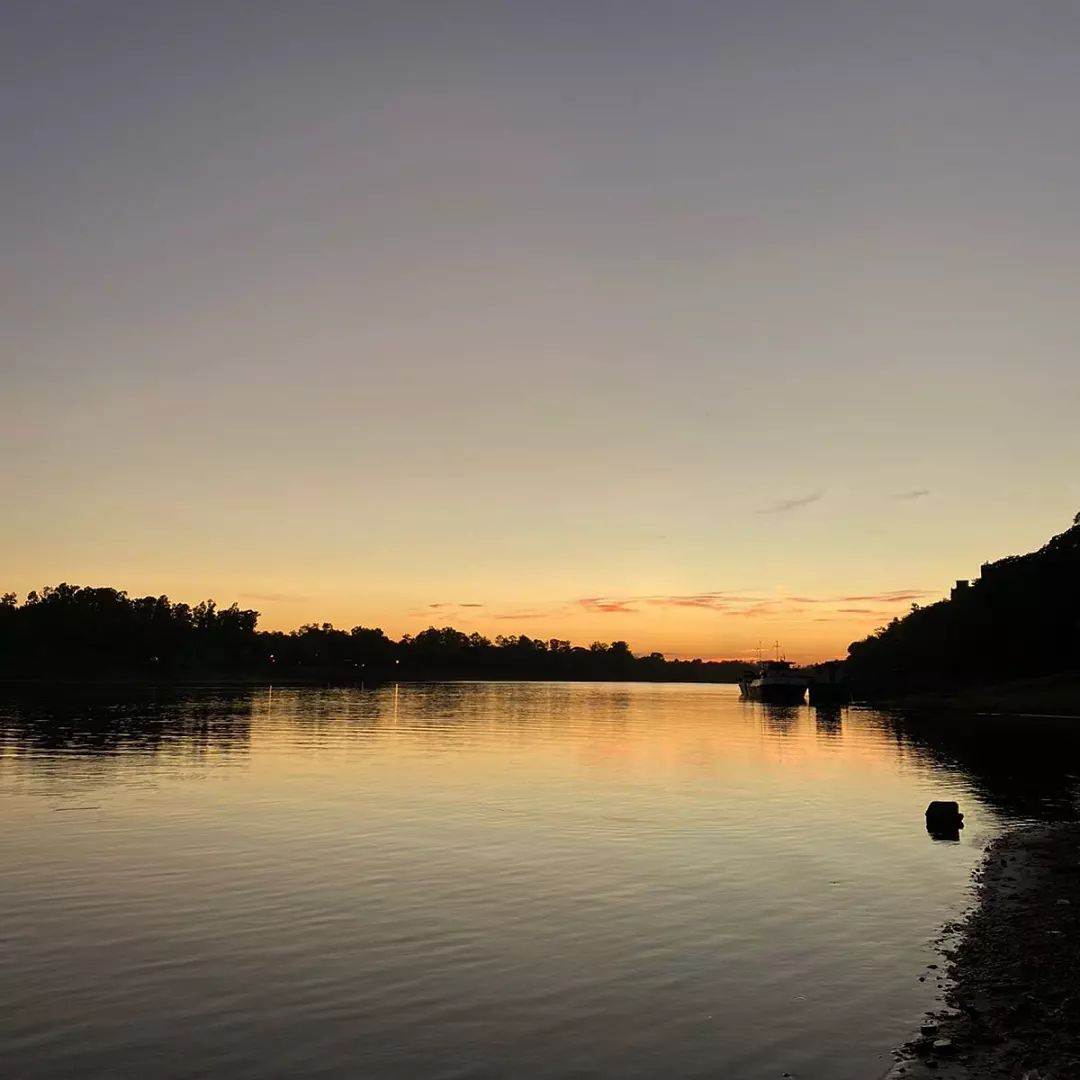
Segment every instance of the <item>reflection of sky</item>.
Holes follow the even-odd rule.
[[[486,632],[629,640],[640,650],[736,655],[778,635],[793,656],[834,652],[908,605],[839,599],[913,591],[937,595],[984,559],[1037,545],[1080,507],[1075,304],[1077,269],[1077,12],[966,0],[946,6],[839,3],[726,5],[526,4],[400,5],[35,4],[25,0],[10,9],[2,59],[9,75],[8,236],[11,264],[0,453],[21,466],[2,475],[4,587],[23,591],[63,579],[258,606],[270,627],[314,619],[382,625],[393,634],[448,620]],[[766,598],[767,607],[624,602],[718,592]]]
[[[133,736],[142,721],[161,735],[155,752],[128,737],[25,749],[32,735],[0,711],[0,737],[17,751],[0,759],[0,798],[7,871],[0,895],[0,1034],[9,1075],[146,1075],[140,1063],[156,1060],[167,1075],[240,1075],[438,1075],[449,1061],[463,1074],[531,1076],[563,1075],[665,1076],[676,1053],[683,1073],[764,1079],[780,1074],[866,1077],[932,1001],[933,988],[917,981],[936,929],[966,901],[970,871],[1001,819],[959,769],[933,767],[873,714],[845,709],[838,730],[823,735],[810,708],[775,710],[739,700],[734,687],[522,683],[422,685],[376,691],[195,691],[168,710],[132,710],[114,722]],[[959,844],[935,844],[926,836],[922,811],[930,798],[959,799],[969,823]]]

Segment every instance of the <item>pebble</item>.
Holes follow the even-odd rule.
[[[937,1023],[931,1021],[929,1022],[923,1023],[920,1029],[921,1034],[928,1037],[936,1035],[939,1031],[939,1027]]]
[[[933,1046],[933,1050],[940,1054],[947,1054],[952,1052],[953,1048],[952,1040],[945,1038],[934,1040]]]

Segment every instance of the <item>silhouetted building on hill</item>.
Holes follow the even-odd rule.
[[[923,607],[914,606],[910,613],[849,647],[849,674],[863,694],[884,695],[927,690],[952,690],[960,687],[1080,671],[1080,526],[1078,522],[1036,551],[983,563],[975,581],[957,580],[948,599]]]

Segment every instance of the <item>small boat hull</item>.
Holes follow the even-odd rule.
[[[798,705],[804,702],[806,691],[806,686],[800,684],[740,682],[740,689],[744,698],[768,704],[787,705]]]

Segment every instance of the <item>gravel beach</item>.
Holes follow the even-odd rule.
[[[887,1074],[888,1080],[999,1080],[1076,1080],[1080,1075],[1080,824],[1067,824],[1021,827],[991,843],[977,875],[977,902],[967,917],[945,929],[952,944],[943,951],[947,962],[946,1009],[927,1017],[920,1035],[901,1049],[903,1057]]]

